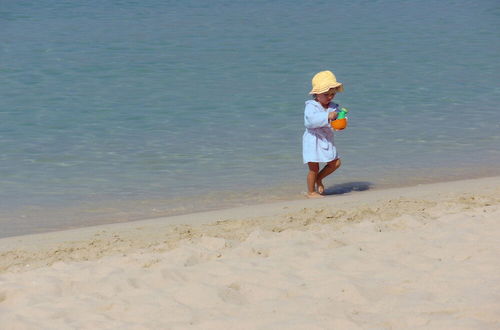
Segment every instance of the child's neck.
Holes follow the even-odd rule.
[[[321,104],[324,109],[328,109],[330,105],[330,103],[329,101],[326,105],[319,102],[317,102]]]

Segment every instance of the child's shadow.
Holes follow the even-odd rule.
[[[324,194],[327,195],[339,195],[348,193],[354,191],[365,191],[370,189],[370,188],[373,184],[369,182],[346,182],[348,183],[339,184],[326,188]]]

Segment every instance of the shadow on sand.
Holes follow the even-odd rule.
[[[339,184],[332,186],[331,186],[325,189],[325,195],[336,195],[345,194],[354,191],[364,191],[369,190],[372,185],[373,187],[373,184],[369,182],[348,182],[346,183]]]

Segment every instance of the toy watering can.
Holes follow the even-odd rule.
[[[347,124],[347,120],[346,115],[349,109],[343,108],[342,107],[338,114],[337,119],[331,122],[331,125],[333,129],[338,130],[342,130],[346,128]]]

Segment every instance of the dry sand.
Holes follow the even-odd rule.
[[[0,328],[5,329],[419,329],[500,329],[500,177],[487,178],[377,191],[358,192],[316,200],[303,200],[245,207],[235,209],[43,234],[0,239]]]

